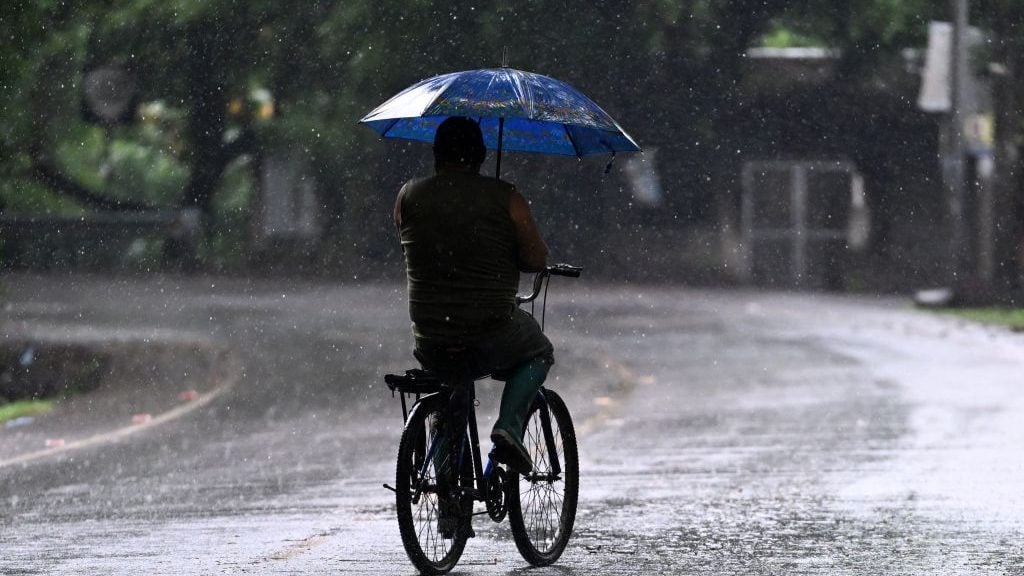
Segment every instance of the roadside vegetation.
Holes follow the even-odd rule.
[[[0,424],[23,417],[40,415],[50,411],[61,399],[93,390],[99,386],[108,361],[107,357],[85,347],[66,345],[44,345],[28,342],[0,345]]]
[[[987,324],[1005,326],[1015,331],[1024,332],[1024,309],[1005,308],[995,307],[984,307],[980,308],[956,308],[945,310],[944,312],[966,319]]]
[[[50,412],[53,408],[55,404],[55,400],[27,400],[23,401],[17,401],[5,404],[0,404],[0,425],[20,418],[36,416]]]

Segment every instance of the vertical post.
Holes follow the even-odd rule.
[[[794,232],[792,252],[793,263],[792,278],[796,287],[804,284],[807,271],[807,203],[808,199],[807,180],[807,164],[794,164],[791,170],[792,193],[791,200],[791,222]]]
[[[497,154],[496,163],[495,178],[500,178],[500,173],[501,159],[503,140],[503,131],[504,119],[502,116],[499,120],[499,128],[498,139]]]
[[[992,287],[995,277],[995,263],[996,227],[995,200],[996,196],[992,179],[995,169],[995,164],[993,156],[989,154],[983,154],[977,158],[976,163],[977,182],[975,186],[978,194],[978,212],[977,223],[979,228],[978,233],[977,250],[978,260],[977,273],[982,283],[987,287]]]
[[[967,103],[966,89],[969,72],[967,62],[967,0],[951,0],[953,15],[952,55],[950,68],[951,74],[951,114],[949,130],[949,183],[951,226],[951,235],[950,242],[952,282],[954,289],[964,280],[963,276],[966,271],[967,257],[966,196],[964,141],[965,107]]]
[[[753,279],[753,263],[755,243],[754,213],[755,205],[754,195],[755,191],[754,174],[755,165],[747,161],[742,170],[741,222],[741,239],[738,262],[739,264],[737,278],[744,283],[751,283]],[[736,250],[722,250],[726,255],[735,254]],[[731,259],[722,258],[727,264]],[[731,261],[737,261],[734,256]],[[729,223],[725,225],[732,227]]]

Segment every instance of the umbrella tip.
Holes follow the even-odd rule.
[[[509,67],[508,58],[508,46],[504,46],[503,49],[502,56],[502,60],[501,67],[503,68],[507,68]]]

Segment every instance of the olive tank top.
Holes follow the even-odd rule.
[[[510,319],[516,307],[515,298],[519,281],[517,241],[514,225],[509,214],[509,203],[514,187],[504,181],[470,172],[447,169],[433,176],[409,181],[402,189],[400,235],[406,262],[410,314],[416,339],[447,343],[460,343]]]

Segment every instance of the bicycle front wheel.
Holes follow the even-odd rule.
[[[396,497],[398,522],[403,545],[411,561],[422,574],[437,575],[450,571],[459,560],[471,530],[472,500],[466,500],[460,487],[467,482],[466,473],[472,468],[463,461],[462,474],[455,474],[457,458],[445,436],[443,421],[445,401],[439,396],[419,402],[411,412],[400,441],[396,472]]]
[[[533,566],[544,566],[554,563],[564,551],[572,532],[578,500],[579,470],[576,437],[569,412],[561,398],[553,391],[542,389],[532,405],[525,424],[523,442],[532,459],[533,471],[525,475],[512,475],[509,487],[509,520],[516,545],[523,557]]]

